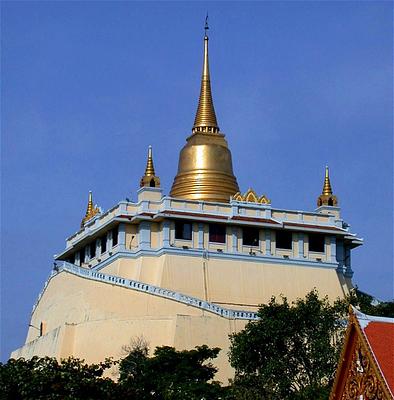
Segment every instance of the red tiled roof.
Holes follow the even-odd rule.
[[[273,220],[263,218],[259,218],[242,216],[234,216],[230,219],[234,220],[245,221],[249,222],[266,223],[279,225],[281,224]]]
[[[367,338],[373,353],[385,378],[392,393],[394,394],[394,323],[373,321],[364,328],[364,332]]]
[[[333,230],[345,233],[347,233],[347,232],[340,228],[331,226],[315,225],[304,224],[288,222],[285,222],[284,225],[287,226],[296,226],[304,228],[308,228],[326,230]]]
[[[175,211],[169,210],[167,211],[163,211],[164,214],[177,215],[183,215],[201,218],[206,218],[219,219],[226,220],[229,218],[226,216],[212,214],[200,213],[194,213],[179,211]]]

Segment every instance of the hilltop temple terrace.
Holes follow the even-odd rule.
[[[268,193],[257,193],[251,188],[240,189],[233,170],[231,152],[225,136],[220,130],[214,107],[209,66],[207,26],[203,42],[203,63],[200,96],[193,126],[179,155],[178,169],[168,196],[161,188],[159,174],[154,165],[154,150],[149,145],[145,170],[139,183],[136,202],[123,200],[105,212],[93,202],[93,194],[89,192],[86,210],[78,230],[66,239],[66,246],[55,256],[53,268],[34,306],[25,344],[12,353],[12,357],[52,356],[62,358],[73,355],[90,363],[102,361],[107,357],[121,358],[123,347],[137,337],[143,337],[152,349],[161,345],[173,346],[177,349],[188,349],[204,344],[222,348],[216,363],[219,370],[217,378],[224,382],[234,374],[228,362],[229,334],[241,331],[248,321],[256,319],[259,305],[268,302],[272,296],[285,295],[291,302],[316,288],[320,295],[333,300],[346,296],[352,288],[353,267],[351,261],[351,251],[364,242],[349,230],[349,226],[341,217],[340,203],[332,188],[328,167],[322,166],[322,188],[316,188],[316,199],[311,199],[311,211],[276,208]]]

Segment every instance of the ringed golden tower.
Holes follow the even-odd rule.
[[[220,132],[214,108],[211,90],[208,53],[208,37],[205,33],[204,40],[204,49],[202,79],[198,106],[191,136],[187,137],[187,142],[180,152],[177,175],[174,180],[170,194],[171,197],[177,197],[194,200],[229,202],[231,197],[239,191],[238,184],[233,172],[231,154],[224,134]]]

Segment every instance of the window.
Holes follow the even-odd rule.
[[[321,234],[309,234],[309,251],[314,252],[319,252],[324,253],[325,241],[325,236]]]
[[[248,227],[246,228],[247,227],[243,228],[243,245],[252,246],[258,246],[259,242],[259,229],[257,228]]]
[[[69,259],[69,261],[71,264],[75,264],[75,254],[72,254]]]
[[[209,227],[209,241],[212,242],[221,243],[225,243],[226,233],[226,227],[225,225],[217,224],[210,224]]]
[[[277,231],[276,234],[276,248],[283,249],[287,249],[291,250],[292,248],[292,232],[286,231]]]
[[[90,246],[90,258],[94,258],[96,255],[96,243],[95,241],[91,243]]]
[[[112,245],[113,247],[117,245],[118,243],[118,227],[117,227],[112,230]]]
[[[192,240],[192,224],[188,222],[184,222],[176,221],[175,224],[175,239]]]
[[[105,253],[106,252],[107,242],[107,236],[105,235],[101,237],[100,240],[101,254]]]
[[[82,248],[80,251],[80,262],[81,264],[85,262],[85,248]]]

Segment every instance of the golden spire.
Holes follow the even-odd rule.
[[[204,39],[204,54],[203,71],[199,103],[192,134],[186,140],[187,142],[181,151],[179,156],[178,171],[173,183],[170,194],[171,197],[177,197],[186,199],[221,202],[229,202],[231,197],[235,195],[239,190],[236,178],[233,172],[231,153],[224,135],[219,130],[213,105],[211,93],[208,60],[208,38],[206,33]],[[208,30],[207,23],[205,29]]]
[[[150,144],[148,147],[148,156],[147,163],[145,171],[145,176],[154,176],[155,174],[152,155],[152,147]]]
[[[152,147],[150,144],[148,147],[148,155],[146,167],[144,176],[141,179],[140,183],[140,187],[146,186],[147,187],[160,187],[160,181],[159,177],[156,176],[155,173],[152,154]]]
[[[219,132],[219,128],[217,121],[213,103],[211,90],[209,66],[208,51],[208,38],[207,33],[208,25],[207,21],[208,17],[207,15],[205,26],[204,45],[203,69],[202,74],[200,94],[198,106],[192,131],[194,133],[198,132],[213,133]]]
[[[322,193],[318,198],[317,203],[318,207],[323,206],[336,206],[338,205],[338,201],[337,196],[333,195],[329,174],[329,170],[328,166],[326,166],[325,171],[325,176]]]
[[[332,190],[330,182],[329,174],[329,170],[328,166],[326,166],[325,171],[325,176],[323,188],[322,194],[325,195],[332,195]]]
[[[99,208],[94,206],[93,202],[92,191],[89,191],[88,200],[87,210],[86,211],[85,216],[82,220],[81,223],[81,227],[83,227],[85,223],[86,222],[92,218],[97,214],[100,212]]]

